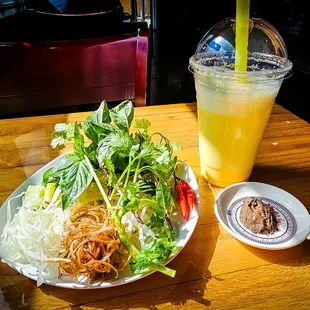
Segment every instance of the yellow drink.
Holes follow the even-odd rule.
[[[195,53],[189,60],[189,70],[194,74],[198,112],[199,146],[201,173],[204,178],[211,183],[222,187],[247,180],[252,172],[256,157],[273,104],[283,81],[291,73],[292,63],[286,58],[279,55],[286,55],[285,46],[279,33],[269,25],[263,30],[264,21],[249,20],[249,0],[237,0],[237,14],[236,19],[226,19],[219,22],[206,33],[199,43]]]
[[[233,82],[217,81],[216,83],[211,79],[205,79],[202,81],[196,78],[196,85],[198,109],[200,163],[202,176],[209,182],[215,185],[224,187],[230,184],[247,180],[251,173],[266,125],[268,121],[273,104],[281,83],[280,81],[274,81],[267,83],[248,83],[240,81]]]

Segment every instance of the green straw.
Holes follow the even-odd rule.
[[[248,45],[249,21],[250,0],[237,0],[236,5],[236,39],[235,50],[236,48],[235,55],[235,71],[247,71],[247,67]]]

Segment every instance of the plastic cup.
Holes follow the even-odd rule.
[[[198,118],[200,164],[202,177],[212,184],[222,187],[247,180],[251,174],[266,126],[275,100],[284,78],[290,73],[293,64],[288,59],[273,55],[261,53],[249,53],[248,60],[248,72],[238,72],[234,70],[235,56],[220,56],[216,53],[197,54],[191,57],[189,69],[194,75],[197,100]]]

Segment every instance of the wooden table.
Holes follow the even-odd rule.
[[[45,285],[37,288],[35,282],[19,274],[4,264],[0,263],[0,309],[21,309],[27,307],[34,309],[118,309],[200,309],[205,307],[229,309],[243,308],[248,309],[310,309],[310,241],[306,241],[294,248],[278,251],[261,250],[242,244],[231,236],[218,224],[213,211],[214,196],[217,192],[199,177],[199,169],[196,104],[178,104],[174,105],[139,108],[135,109],[135,116],[149,119],[152,123],[152,130],[162,132],[173,141],[178,141],[184,146],[184,150],[179,152],[178,157],[193,167],[199,182],[201,201],[201,212],[199,222],[189,243],[169,266],[177,270],[177,276],[172,279],[158,272],[137,282],[110,289],[80,291],[58,288]],[[251,179],[257,181],[276,185],[292,193],[310,210],[310,125],[282,108],[276,105],[273,110]],[[42,166],[59,155],[60,151],[52,150],[49,145],[54,124],[60,122],[83,121],[88,113],[71,114],[0,121],[0,190],[0,204],[23,181]]]

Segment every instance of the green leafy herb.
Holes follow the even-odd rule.
[[[172,145],[173,150],[178,151],[184,150],[183,149],[183,148],[181,144],[177,142],[174,142]]]
[[[84,191],[89,185],[93,178],[86,164],[85,159],[74,153],[70,153],[60,163],[51,170],[47,171],[44,176],[45,181],[49,182],[57,180],[61,189],[62,193],[62,205],[64,210],[71,205]]]
[[[159,181],[159,182],[156,188],[156,200],[163,213],[166,214],[172,211],[174,206],[174,202],[173,199],[171,192],[169,188],[163,181]]]
[[[74,138],[74,126],[73,124],[59,123],[55,125],[53,133],[53,138],[51,142],[51,147],[54,148],[59,148],[61,149],[65,147],[64,145],[66,141],[71,140]]]
[[[110,116],[115,125],[122,130],[126,132],[128,132],[132,122],[134,114],[134,109],[131,101],[128,100],[123,102],[122,103],[111,110],[110,111]]]
[[[154,144],[152,141],[148,140],[141,145],[141,151],[140,155],[143,160],[156,171],[161,174],[165,178],[169,178],[173,171],[176,163],[176,157],[171,154],[170,148],[165,144]]]
[[[57,180],[53,175],[54,168],[51,168],[47,170],[43,175],[43,179],[42,181],[43,185],[45,185],[50,182],[57,181]]]
[[[104,166],[104,167],[108,172],[108,185],[110,186],[114,186],[117,182],[117,176],[115,172],[115,167],[112,160],[108,157],[104,157],[102,158],[102,162]]]
[[[111,120],[109,110],[107,105],[105,101],[102,101],[101,105],[99,106],[98,110],[94,111],[85,121],[83,126],[83,130],[86,136],[90,139],[96,144],[99,142],[102,137],[104,137],[114,130],[113,126],[110,125]]]
[[[152,242],[146,245],[139,254],[135,257],[135,261],[130,263],[131,270],[136,274],[144,273],[150,269],[157,270],[166,274],[172,277],[175,275],[175,271],[168,268],[164,267],[164,263],[169,259],[170,255],[174,252],[175,248],[176,242],[171,240],[170,238],[154,238]]]
[[[95,111],[88,117],[87,118],[84,124],[90,122],[94,123],[92,124],[100,125],[103,123],[110,123],[111,121],[111,120],[108,107],[106,101],[102,101],[98,109]],[[85,132],[85,129],[84,130]]]
[[[96,147],[95,143],[92,143],[86,147],[86,154],[89,159],[93,164],[97,164],[97,157],[96,159],[97,153],[97,145]]]
[[[75,154],[80,155],[78,156],[83,157],[85,153],[86,155],[86,150],[84,144],[84,138],[80,133],[79,127],[77,123],[75,123],[74,132],[74,148]]]
[[[153,196],[155,195],[155,184],[152,182],[151,182],[144,180],[140,180],[135,184],[137,184],[139,188],[139,192],[142,193],[147,194],[152,197]]]
[[[151,124],[148,120],[144,119],[138,119],[136,120],[135,121],[135,128],[142,130],[145,133],[147,133],[148,128],[152,125]]]
[[[126,187],[127,188],[124,188],[120,203],[121,208],[123,208],[122,212],[129,211],[131,211],[136,212],[139,205],[140,199],[138,198],[139,188],[138,184],[134,182],[129,182]]]
[[[133,142],[129,135],[126,132],[119,130],[111,133],[103,139],[100,142],[98,146],[97,155],[98,162],[100,166],[104,166],[105,158],[110,158],[116,168],[120,170],[124,170],[128,164],[128,160],[132,145]]]
[[[109,124],[104,123],[100,124],[96,124],[90,121],[90,122],[87,123],[87,129],[84,129],[84,131],[87,137],[92,140],[93,143],[97,146],[97,145],[101,139],[107,136],[112,132],[116,131],[116,128]]]
[[[110,214],[116,225],[120,239],[128,248],[132,256],[131,268],[134,273],[141,273],[151,270],[156,270],[171,276],[175,276],[175,271],[164,266],[176,249],[173,232],[166,222],[174,207],[173,192],[175,179],[174,172],[177,159],[173,154],[173,150],[181,150],[180,145],[176,143],[172,144],[166,137],[159,133],[147,134],[151,123],[145,119],[135,120],[136,131],[130,135],[129,131],[134,115],[133,104],[128,100],[110,110],[104,100],[98,109],[88,116],[83,125],[82,132],[80,124],[56,124],[54,132],[53,146],[63,148],[66,140],[73,140],[74,151],[63,158],[59,164],[45,172],[43,179],[44,184],[52,182],[57,184],[61,188],[63,208],[68,208],[75,200],[87,201],[93,197],[98,197],[98,191],[94,190],[95,181]],[[152,241],[148,240],[139,247],[133,242],[122,224],[122,216],[130,210],[138,220],[142,209],[148,214],[148,220],[145,224],[147,229],[151,229],[155,235]],[[84,141],[84,135],[89,138],[90,142]],[[109,187],[110,193],[106,193]]]

